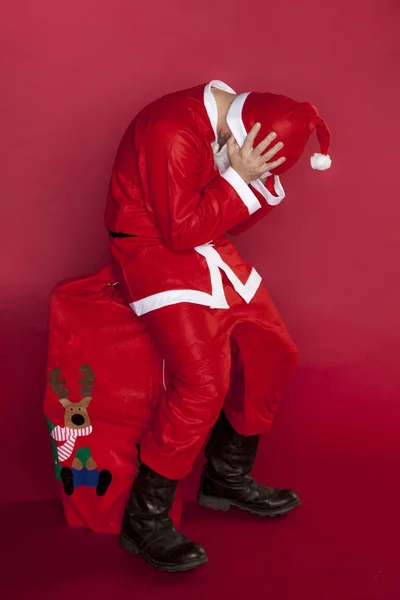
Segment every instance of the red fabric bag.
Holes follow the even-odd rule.
[[[112,267],[108,266],[93,276],[69,281],[56,287],[50,297],[50,326],[47,380],[44,407],[51,437],[56,476],[59,482],[66,519],[70,525],[87,527],[96,532],[119,533],[123,512],[135,474],[137,459],[137,444],[149,426],[163,390],[164,364],[140,320],[124,301],[113,276]],[[179,525],[182,506],[179,490],[171,513],[175,526]]]

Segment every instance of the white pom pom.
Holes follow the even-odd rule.
[[[329,155],[325,155],[320,153],[316,153],[311,157],[310,161],[311,163],[311,167],[316,170],[326,170],[330,168],[332,163],[331,159]]]

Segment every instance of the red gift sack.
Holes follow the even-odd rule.
[[[137,444],[149,426],[163,390],[164,363],[140,320],[124,301],[109,265],[94,276],[70,281],[57,286],[50,297],[50,326],[47,380],[44,409],[51,437],[56,477],[59,482],[66,519],[70,525],[87,527],[96,532],[119,533],[123,512],[135,474],[137,459]],[[178,494],[171,512],[175,525],[179,526],[182,504]]]

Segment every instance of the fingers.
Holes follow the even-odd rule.
[[[267,162],[262,165],[262,168],[263,172],[271,171],[279,166],[286,161],[286,158],[285,157],[281,157],[275,161],[270,163]]]
[[[276,132],[271,132],[266,138],[260,142],[254,150],[254,152],[259,153],[257,154],[262,154],[264,151],[272,142],[277,136]]]
[[[281,151],[284,145],[282,142],[275,143],[273,147],[267,150],[270,145],[277,136],[276,132],[271,132],[268,136],[259,143],[256,148],[253,148],[255,140],[260,131],[261,125],[256,123],[247,136],[241,149],[232,134],[227,143],[229,159],[233,168],[242,178],[247,183],[248,183],[260,177],[267,172],[274,170],[285,162],[286,158],[282,157],[276,160],[273,160],[277,153]],[[267,151],[263,154],[266,149]]]
[[[282,149],[284,145],[282,142],[279,142],[273,146],[270,150],[261,155],[259,160],[264,162],[268,162]]]
[[[233,135],[231,135],[228,139],[227,143],[228,155],[230,158],[238,151],[238,147],[235,139]]]
[[[252,151],[255,139],[257,136],[259,132],[261,127],[260,123],[256,123],[252,128],[246,137],[242,148],[245,152],[249,152]]]

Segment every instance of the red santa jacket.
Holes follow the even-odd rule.
[[[217,134],[217,104],[210,88],[215,87],[233,93],[231,88],[219,81],[213,81],[208,84],[171,94],[157,100],[142,110],[129,126],[120,144],[113,169],[106,208],[105,223],[108,230],[130,234],[136,237],[126,238],[112,238],[110,243],[113,255],[121,270],[122,283],[136,313],[140,315],[164,306],[184,302],[190,302],[216,308],[229,308],[225,296],[222,275],[223,271],[237,292],[249,303],[261,283],[261,277],[241,257],[230,240],[223,237],[226,232],[238,233],[255,223],[282,200],[284,193],[278,177],[274,177],[274,194],[258,181],[248,186],[222,156],[215,153]],[[233,126],[243,127],[239,114]]]

